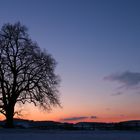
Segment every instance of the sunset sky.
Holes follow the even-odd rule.
[[[55,108],[50,112],[44,112],[37,108],[33,107],[33,105],[18,106],[21,110],[22,108],[23,118],[35,120],[52,120],[65,122],[92,121],[99,121],[112,122],[133,119],[140,119],[140,38],[140,0],[0,0],[0,26],[7,22],[14,23],[19,21],[28,27],[28,32],[32,40],[36,41],[41,48],[47,50],[55,58],[58,63],[56,69],[56,73],[61,76],[60,93],[62,108]]]

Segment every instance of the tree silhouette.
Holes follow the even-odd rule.
[[[27,102],[32,103],[36,106],[40,106],[48,110],[53,106],[60,105],[57,88],[59,83],[59,77],[54,73],[56,62],[51,55],[46,52],[41,50],[36,43],[31,40],[28,35],[26,27],[22,25],[18,22],[19,23],[12,24],[8,23],[3,25],[0,32],[0,111],[6,118],[6,127],[13,127],[13,118],[15,114],[15,104],[20,103],[24,104]]]

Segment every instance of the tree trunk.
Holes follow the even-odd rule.
[[[13,121],[13,117],[6,117],[6,128],[13,128],[14,126]]]
[[[11,106],[7,109],[6,114],[6,127],[9,128],[13,128],[14,126],[13,122],[14,112],[14,108],[15,107]]]

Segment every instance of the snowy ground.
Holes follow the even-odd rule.
[[[55,131],[37,130],[6,130],[0,129],[0,140],[35,140],[140,140],[140,132],[130,131]]]

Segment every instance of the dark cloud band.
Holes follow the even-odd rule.
[[[87,119],[91,118],[89,119],[97,119],[97,116],[89,116],[91,117],[85,116],[82,116],[78,117],[72,117],[61,119],[61,121],[79,121]]]
[[[124,84],[122,85],[126,88],[131,88],[137,86],[139,86],[140,82],[140,73],[136,72],[135,72],[125,71],[127,72],[113,74],[104,78],[105,80],[116,81],[122,84]]]
[[[88,117],[82,116],[80,117],[75,117],[65,118],[61,120],[63,121],[76,121],[81,120],[88,119]]]

